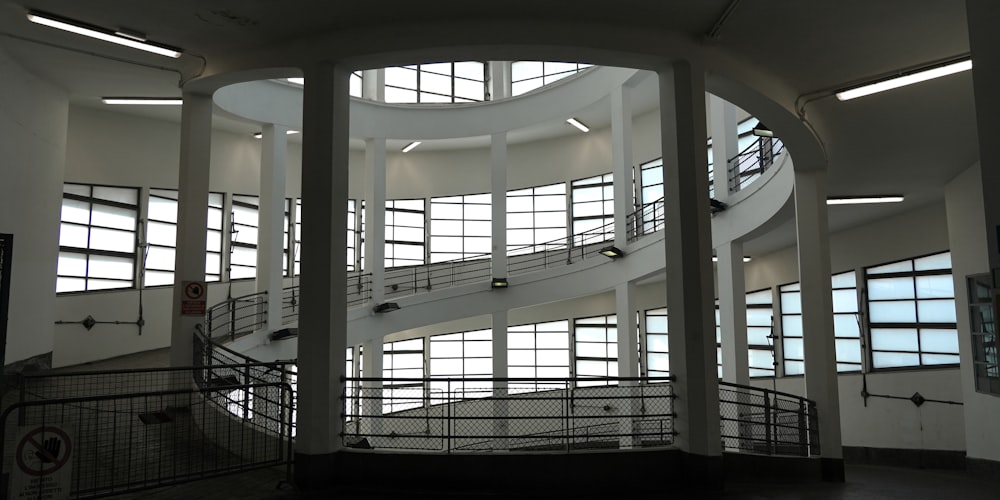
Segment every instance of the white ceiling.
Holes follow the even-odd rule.
[[[852,0],[825,1],[773,0],[766,2],[707,0],[697,2],[620,0],[612,4],[595,0],[577,0],[569,10],[562,2],[511,0],[498,4],[450,0],[427,3],[386,0],[375,7],[364,3],[305,0],[280,3],[238,0],[176,0],[169,2],[141,2],[121,0],[28,0],[24,3],[0,0],[0,47],[34,73],[66,89],[75,104],[100,107],[100,96],[179,96],[180,74],[196,72],[206,64],[224,64],[230,55],[248,56],[271,47],[302,42],[330,33],[363,33],[367,27],[438,25],[468,19],[490,19],[512,31],[521,24],[558,20],[586,26],[603,25],[630,26],[637,30],[670,31],[721,50],[776,77],[803,98],[929,62],[968,53],[964,2],[932,0],[890,1]],[[831,228],[835,230],[942,200],[944,184],[979,158],[970,72],[847,102],[822,97],[803,106],[828,151],[829,193],[840,196],[898,192],[908,198],[902,205],[831,208]],[[67,34],[27,22],[24,15],[29,7],[105,27],[145,32],[149,39],[183,48],[188,55],[173,60]],[[767,237],[747,244],[750,251],[760,252],[793,243],[794,234],[786,224]],[[511,134],[515,142],[575,131],[561,122],[541,125]],[[126,107],[121,112],[177,121],[180,110],[161,107]],[[598,128],[609,123],[607,103],[598,103],[580,112],[581,119]],[[244,134],[257,130],[259,126],[221,117],[216,126]],[[654,107],[657,92],[640,88],[634,105],[640,111]],[[486,143],[475,138],[430,147],[478,146]],[[705,37],[729,7],[731,11],[714,38]],[[580,43],[597,43],[600,34],[581,31]]]

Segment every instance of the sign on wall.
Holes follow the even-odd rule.
[[[36,499],[57,500],[70,498],[74,449],[73,437],[65,425],[45,425],[43,426],[21,427],[18,433],[13,466],[11,469],[9,498],[20,500]]]
[[[203,281],[185,281],[183,284],[183,292],[181,308],[181,312],[182,316],[204,316],[206,312],[206,283]]]

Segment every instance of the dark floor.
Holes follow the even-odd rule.
[[[923,500],[939,499],[946,500],[1000,500],[1000,482],[989,482],[970,479],[962,471],[949,471],[848,465],[846,482],[841,484],[830,483],[785,485],[765,484],[730,484],[721,492],[703,492],[689,491],[660,495],[631,495],[625,486],[615,498],[670,498],[760,500],[810,499],[821,500],[879,500],[890,499]],[[350,498],[394,499],[413,498],[560,498],[552,493],[536,494],[529,492],[501,493],[479,492],[407,491],[391,489],[391,485],[383,485],[368,492],[331,491],[307,493],[298,493],[289,485],[283,484],[284,470],[267,469],[115,497],[117,499],[255,499]],[[586,495],[565,495],[577,498],[586,498]]]

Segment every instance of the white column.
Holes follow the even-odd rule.
[[[716,248],[721,339],[722,349],[722,377],[727,382],[749,385],[749,377],[745,284],[742,243],[730,241]]]
[[[494,378],[508,378],[508,314],[506,310],[492,312],[492,319],[492,372]],[[508,444],[505,438],[509,433],[508,408],[508,402],[505,398],[508,394],[508,382],[498,382],[494,383],[493,395],[494,399],[493,404],[493,434],[494,438],[492,447],[494,451],[508,450]]]
[[[506,248],[507,244],[506,233],[506,213],[507,169],[508,165],[506,133],[496,133],[491,136],[491,193],[492,225],[492,275],[496,278],[507,278],[507,265],[508,267]]]
[[[623,85],[611,90],[611,113],[612,117],[611,132],[612,163],[614,184],[614,243],[620,249],[624,249],[628,242],[627,217],[634,207],[633,193],[632,125],[631,90]]]
[[[636,286],[632,281],[615,286],[617,337],[618,374],[621,377],[638,377],[637,325]],[[620,422],[619,431],[621,435],[620,444],[621,448],[629,448],[633,447],[634,421],[634,415],[638,415],[640,411],[640,401],[637,395],[639,385],[637,381],[620,381],[618,389],[618,395],[627,399],[621,399],[615,404],[620,414],[625,415]]]
[[[362,73],[362,99],[384,102],[385,78],[384,67],[378,69],[364,70]]]
[[[386,138],[381,138],[366,139],[365,198],[365,267],[364,272],[371,273],[372,299],[373,303],[378,304],[384,302],[385,290],[385,216],[386,194]]]
[[[488,63],[489,77],[489,88],[491,96],[491,100],[497,100],[512,96],[511,85],[511,61],[491,61]]]
[[[211,157],[212,113],[213,105],[211,96],[184,92],[183,97],[181,128],[180,159],[178,185],[178,208],[171,336],[170,365],[177,367],[193,365],[193,335],[197,325],[203,324],[204,314],[184,315],[182,307],[186,299],[184,287],[186,282],[204,282],[205,275],[207,219]]]
[[[844,481],[842,453],[838,382],[833,321],[830,251],[826,200],[826,170],[796,170],[794,186],[802,315],[806,397],[816,402],[819,427],[819,436],[824,479]]]
[[[295,474],[298,486],[310,489],[330,486],[333,454],[343,447],[340,437],[343,427],[340,413],[346,350],[346,248],[343,241],[346,230],[345,206],[347,198],[349,147],[349,71],[325,62],[306,67],[305,76],[308,82],[304,89],[303,122],[302,196],[304,209],[302,221],[301,286],[302,294],[298,359],[298,400]]]
[[[714,197],[719,200],[724,201],[729,197],[729,159],[737,156],[739,152],[738,143],[738,123],[736,115],[736,107],[727,101],[715,95],[711,95],[710,100],[711,131],[714,172]]]
[[[363,382],[362,424],[366,427],[368,433],[373,436],[369,439],[375,449],[379,447],[379,442],[384,438],[378,437],[383,431],[382,413],[383,403],[382,399],[383,391],[383,385],[382,380]],[[379,337],[368,341],[363,344],[363,369],[362,376],[366,378],[383,378],[383,365],[384,347],[383,338]]]
[[[258,292],[267,292],[268,304],[265,329],[270,332],[280,329],[282,325],[282,296],[284,269],[283,241],[284,237],[284,211],[286,176],[287,144],[287,127],[269,124],[262,128],[261,151],[259,224],[257,259],[257,276],[256,283]]]
[[[715,350],[713,279],[711,264],[711,238],[708,197],[705,108],[703,71],[699,65],[686,61],[679,61],[659,73],[662,146],[664,161],[666,283],[670,344],[670,371],[676,379],[672,384],[677,397],[674,401],[676,417],[674,422],[678,447],[690,457],[692,472],[708,480],[721,466],[718,387]]]

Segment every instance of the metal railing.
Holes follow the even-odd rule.
[[[266,325],[267,317],[268,299],[267,292],[260,292],[239,297],[232,298],[212,306],[206,313],[207,332],[213,338],[228,336],[232,341],[236,338],[253,332]]]
[[[669,379],[627,378],[600,379],[601,386],[577,387],[578,384],[595,383],[595,379],[451,378],[412,379],[346,378],[348,384],[361,390],[343,392],[344,444],[348,447],[389,450],[416,450],[448,453],[507,451],[517,452],[560,451],[569,452],[593,449],[621,449],[666,446],[673,444],[673,394]],[[400,384],[417,384],[421,386],[398,388]]]
[[[814,456],[819,454],[818,427],[814,402],[798,396],[766,389],[720,382],[720,412],[722,445],[724,451],[748,452],[771,455]]]
[[[628,232],[627,239],[630,243],[645,235],[654,233],[663,230],[665,226],[665,210],[664,199],[662,196],[660,199],[644,204],[635,211],[628,215],[626,224]]]
[[[35,476],[54,475],[53,457],[66,461],[72,469],[69,488],[72,498],[93,498],[147,489],[259,468],[286,465],[287,475],[291,469],[291,413],[283,410],[291,399],[291,386],[281,382],[263,383],[229,378],[202,367],[191,367],[42,374],[28,374],[21,377],[19,399],[0,413],[0,428],[5,444],[0,466],[6,473],[13,467],[32,470]],[[251,414],[240,414],[231,407],[238,402],[234,394],[255,394],[256,401]],[[49,454],[25,452],[25,448],[44,442]],[[23,437],[36,433],[44,435],[33,440],[17,436],[18,430]],[[231,366],[231,371],[242,372],[247,366]],[[209,382],[191,386],[192,379]]]
[[[740,191],[760,177],[767,169],[774,165],[775,160],[784,150],[783,142],[779,139],[774,137],[757,137],[759,138],[733,158],[729,159],[728,166],[729,192],[734,193]]]

